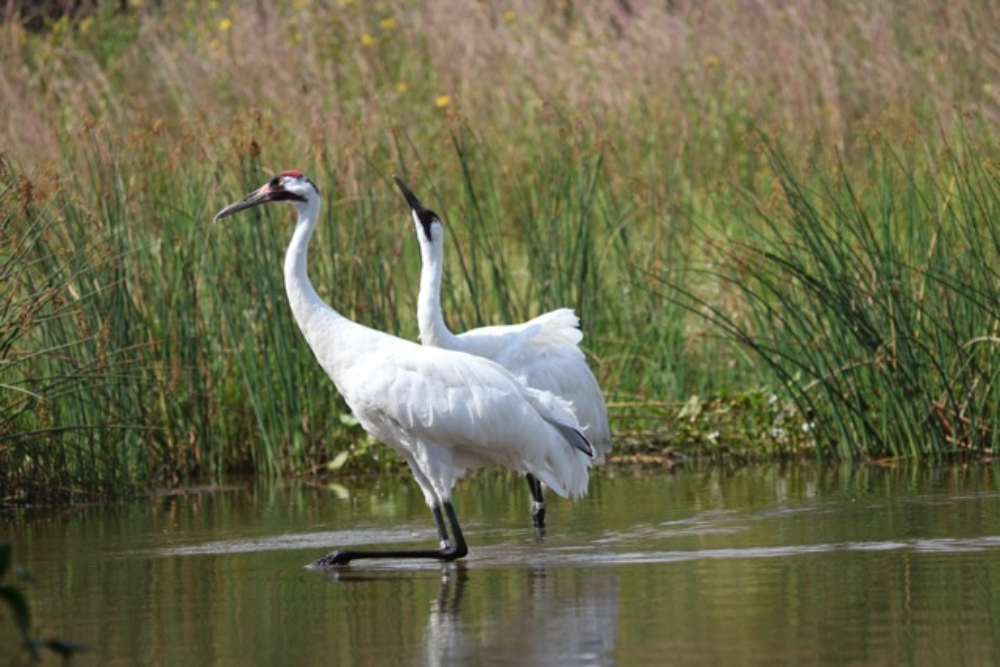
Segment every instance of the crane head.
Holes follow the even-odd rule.
[[[393,177],[396,183],[411,209],[414,222],[418,229],[418,232],[422,232],[428,241],[432,242],[443,239],[443,223],[435,212],[424,207],[404,182],[399,177]]]
[[[307,203],[319,197],[319,190],[308,177],[299,170],[287,170],[278,174],[265,184],[247,195],[242,199],[226,207],[217,213],[213,220],[217,221],[234,214],[239,211],[261,204],[276,202],[290,202],[297,205]]]

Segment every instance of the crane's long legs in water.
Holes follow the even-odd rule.
[[[311,568],[325,569],[332,566],[345,565],[356,559],[423,558],[450,561],[467,556],[468,548],[451,502],[447,501],[442,504],[451,528],[452,539],[450,539],[441,506],[436,506],[432,509],[441,542],[441,548],[437,550],[353,550],[345,549],[334,551],[312,563]]]
[[[535,528],[540,531],[544,529],[545,523],[545,504],[541,482],[531,474],[527,474],[526,479],[530,488],[532,497],[532,517]]]

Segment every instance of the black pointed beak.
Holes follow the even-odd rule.
[[[248,208],[275,200],[276,193],[281,190],[273,189],[269,183],[250,193],[240,200],[227,206],[216,214],[213,221],[217,221]]]
[[[412,210],[418,213],[428,211],[416,197],[404,182],[398,177],[394,176],[393,178]]]
[[[214,222],[245,209],[261,204],[273,202],[289,202],[298,203],[307,201],[306,197],[286,189],[282,184],[280,179],[274,179],[246,196],[241,200],[226,207],[214,216]]]

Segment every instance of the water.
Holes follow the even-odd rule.
[[[1000,487],[992,467],[892,470],[872,468],[768,468],[668,472],[605,468],[593,477],[590,497],[575,503],[550,499],[547,536],[538,539],[530,526],[527,484],[504,474],[479,475],[458,487],[454,500],[472,552],[463,564],[360,561],[335,574],[312,573],[302,567],[338,545],[434,546],[433,520],[414,484],[405,477],[332,486],[239,487],[118,505],[24,512],[8,523],[17,560],[29,566],[37,581],[28,591],[40,634],[84,641],[93,649],[77,658],[75,665],[353,665],[996,664],[1000,659]]]

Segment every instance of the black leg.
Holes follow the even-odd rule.
[[[439,534],[439,539],[442,549],[446,548],[450,544],[449,535],[443,517],[440,506],[432,507],[432,512]]]
[[[450,550],[451,556],[444,560],[452,560],[464,557],[468,554],[468,548],[456,516],[453,506],[450,501],[444,503],[444,508],[448,516],[451,528],[452,536],[454,539],[454,545],[450,546]]]
[[[433,507],[432,511],[441,541],[441,548],[437,550],[357,550],[342,549],[332,552],[314,562],[310,567],[314,569],[326,569],[334,566],[345,565],[357,559],[421,558],[451,561],[466,556],[469,551],[451,503],[446,502],[443,507],[448,516],[454,538],[454,545],[449,538],[448,532],[440,507]]]
[[[539,529],[544,528],[545,522],[545,505],[542,487],[541,483],[532,475],[528,474],[526,477],[532,496],[532,517],[534,526]]]

